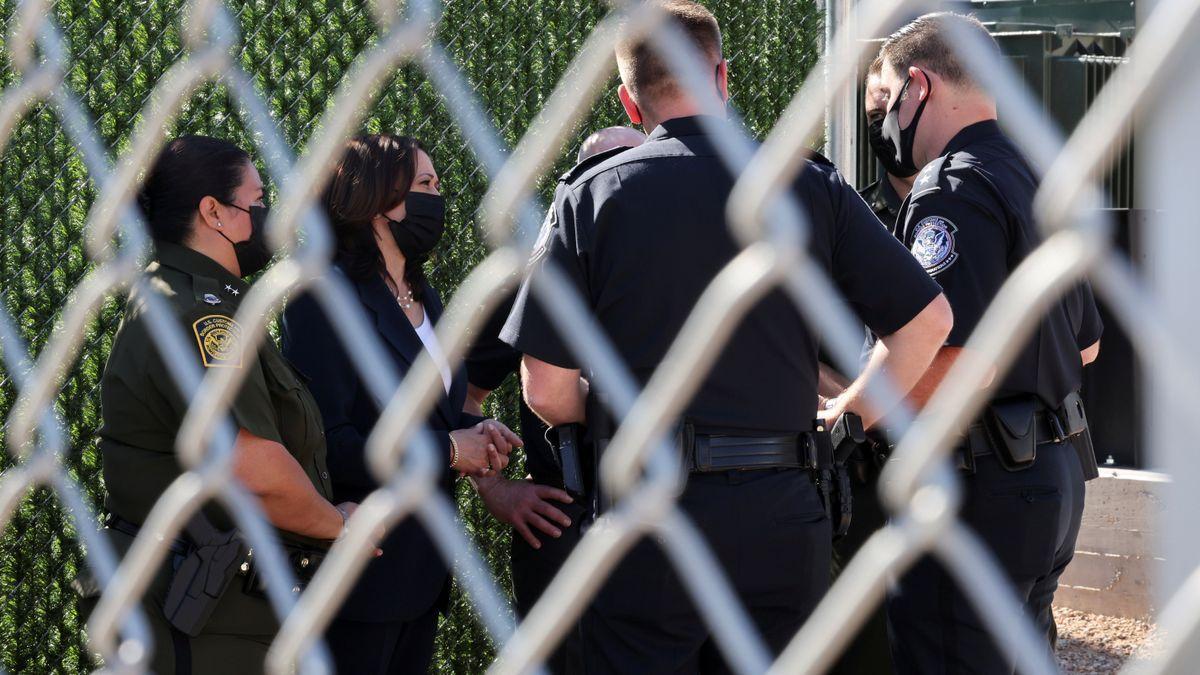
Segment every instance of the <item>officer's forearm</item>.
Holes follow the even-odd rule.
[[[250,492],[257,496],[267,518],[275,528],[318,539],[335,539],[342,529],[342,517],[335,507],[319,493],[294,457],[281,445],[241,430],[234,448],[234,474]]]
[[[920,380],[913,388],[908,398],[914,409],[919,410],[923,408],[932,397],[941,383],[956,361],[961,357],[964,350],[958,347],[943,347],[938,352],[933,361]],[[990,386],[995,376],[995,369],[991,368],[983,388]]]
[[[839,399],[839,409],[856,413],[862,417],[865,426],[871,427],[898,402],[899,398],[882,401],[866,401],[865,391],[872,378],[886,376],[890,382],[895,397],[902,397],[909,393],[922,378],[952,328],[952,314],[944,296],[939,295],[916,316],[896,332],[880,338],[866,368]]]

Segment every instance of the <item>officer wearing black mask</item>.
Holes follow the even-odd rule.
[[[319,432],[321,417],[313,394],[269,338],[244,357],[238,311],[251,286],[244,278],[259,272],[272,257],[264,242],[263,183],[248,154],[224,139],[186,135],[166,143],[148,172],[138,199],[154,242],[154,259],[141,282],[131,291],[101,379],[103,422],[98,438],[105,480],[105,535],[121,555],[128,551],[155,502],[182,473],[175,455],[175,439],[188,409],[187,397],[173,384],[168,359],[176,356],[161,352],[146,314],[146,288],[157,288],[168,311],[188,336],[178,356],[207,371],[231,368],[244,369],[244,380],[228,405],[229,420],[238,430],[232,449],[234,477],[251,494],[278,535],[301,590],[309,582],[331,541],[339,537],[358,500],[335,500],[328,470],[326,440]],[[170,550],[140,601],[154,638],[150,669],[157,673],[262,672],[265,656],[278,626],[252,553],[245,547],[225,506],[209,501],[168,544]],[[91,611],[101,588],[85,575],[78,580],[85,613]]]
[[[899,164],[891,143],[883,137],[882,127],[886,113],[886,97],[881,90],[880,81],[881,60],[877,57],[869,66],[864,85],[864,112],[868,126],[868,141],[880,168],[879,178],[858,192],[886,228],[893,229],[902,200],[911,192],[916,169]],[[834,542],[834,561],[835,573],[845,566],[869,537],[886,524],[886,516],[878,495],[878,479],[884,461],[887,441],[882,432],[874,431],[868,444],[859,448],[847,461],[852,493],[853,512],[851,525],[845,535]],[[888,673],[892,667],[888,644],[887,621],[883,608],[879,607],[870,617],[831,672],[849,675],[860,673]],[[848,380],[823,362],[820,371],[822,394],[833,397],[848,384]],[[878,338],[867,329],[863,352],[864,363],[869,356]]]
[[[882,170],[879,179],[860,190],[860,194],[888,229],[893,227],[901,202],[911,191],[917,171],[916,167],[904,166],[896,159],[893,146],[883,135],[883,125],[886,114],[886,96],[881,92],[880,80],[881,60],[876,58],[869,67],[865,82],[864,101],[864,111],[868,124],[868,142]]]
[[[901,206],[894,233],[943,289],[954,310],[954,329],[909,398],[917,407],[927,402],[962,352],[985,311],[1011,272],[1043,241],[1031,208],[1039,179],[1014,143],[999,128],[995,99],[969,76],[951,44],[952,28],[973,32],[998,51],[986,29],[975,18],[949,13],[923,15],[890,36],[881,47],[881,82],[888,99],[888,112],[882,124],[882,137],[891,143],[896,166],[908,172],[921,167],[911,192]],[[1090,289],[1084,282],[1044,311],[1037,328],[1005,372],[996,372],[987,386],[989,405],[967,429],[953,457],[961,472],[963,504],[958,518],[978,535],[999,564],[1028,615],[1049,635],[1052,599],[1061,573],[1072,559],[1084,502],[1084,481],[1097,474],[1078,391],[1084,366],[1097,357],[1102,327]],[[926,557],[903,575],[889,591],[888,606],[895,669],[901,673],[959,672],[1012,673],[1012,668],[959,584],[935,561]]]

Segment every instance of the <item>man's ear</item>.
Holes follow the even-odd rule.
[[[929,74],[924,70],[915,66],[910,66],[908,70],[910,78],[912,78],[914,84],[918,86],[917,96],[919,101],[923,101],[929,96],[931,89],[931,80]],[[912,88],[910,84],[910,92]]]
[[[728,86],[728,60],[723,58],[717,66],[716,77],[716,85],[723,103],[727,103],[729,99]]]
[[[624,83],[618,86],[618,96],[626,113],[632,124],[639,125],[643,123],[642,114],[637,104],[632,95]]]

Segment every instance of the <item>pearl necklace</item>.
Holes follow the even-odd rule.
[[[395,296],[404,312],[409,310],[415,305],[415,300],[411,290],[411,289],[403,295]]]

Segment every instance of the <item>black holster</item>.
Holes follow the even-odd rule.
[[[850,476],[846,462],[867,439],[860,416],[846,412],[827,429],[818,421],[814,426],[816,432],[811,436],[818,445],[828,444],[826,451],[833,460],[829,466],[820,470],[817,477],[818,488],[821,493],[825,508],[832,525],[833,540],[838,540],[845,536],[849,530],[852,521],[853,505]]]
[[[1060,410],[1060,415],[1065,431],[1077,453],[1085,482],[1099,477],[1098,464],[1082,399],[1078,392],[1072,392],[1064,401]]]
[[[1036,460],[1036,451],[1039,440],[1036,433],[1035,416],[1042,407],[1038,399],[1032,396],[1023,396],[994,402],[988,407],[984,415],[984,427],[994,453],[1002,467],[1009,471],[1019,471],[1031,467]]]
[[[614,428],[613,419],[602,395],[597,390],[596,386],[592,384],[585,402],[586,432],[584,436],[584,444],[588,449],[584,458],[586,462],[585,467],[590,467],[590,471],[584,470],[585,486],[585,497],[583,504],[589,508],[589,518],[593,519],[606,510],[611,505],[600,481],[600,464],[605,450],[613,435]]]
[[[982,428],[988,444],[1002,467],[1010,471],[1019,471],[1029,468],[1036,462],[1038,444],[1069,441],[1079,457],[1085,480],[1091,480],[1099,475],[1083,403],[1078,392],[1073,392],[1055,409],[1046,408],[1036,396],[1024,396],[992,402],[984,413]],[[971,436],[969,432],[965,454],[979,454],[972,449]]]
[[[175,558],[174,572],[166,594],[163,608],[164,614],[171,625],[185,634],[194,637],[199,635],[237,572],[245,550],[237,529],[223,530],[217,529],[202,512],[196,512],[184,529],[188,550],[186,554]]]
[[[563,489],[577,502],[586,502],[592,491],[590,487],[591,483],[592,463],[585,442],[586,429],[583,425],[575,423],[553,427],[548,430],[547,437],[554,451],[554,458],[558,465],[563,479]]]

